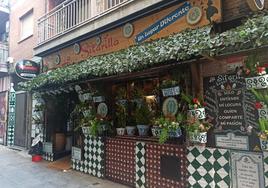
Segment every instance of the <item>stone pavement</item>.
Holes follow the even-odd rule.
[[[22,151],[18,151],[12,150],[0,145],[0,187],[3,188],[126,188],[128,187],[118,184],[114,183],[110,181],[97,178],[93,177],[89,175],[78,172],[71,170],[65,172],[48,168],[47,169],[48,162],[44,162],[46,161],[36,163],[31,161],[31,157],[26,152]]]

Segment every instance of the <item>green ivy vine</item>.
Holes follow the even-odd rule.
[[[43,73],[32,80],[27,82],[20,83],[21,89],[28,90],[36,90],[52,86],[59,86],[68,83],[94,77],[100,77],[132,72],[145,69],[146,68],[161,64],[170,60],[185,61],[204,54],[211,56],[216,56],[220,54],[253,48],[256,48],[268,44],[268,13],[261,13],[250,18],[240,26],[219,34],[210,35],[211,27],[205,27],[192,30],[187,30],[168,37],[159,39],[154,41],[146,42],[140,45],[136,45],[123,50],[105,55],[93,57],[78,63]]]

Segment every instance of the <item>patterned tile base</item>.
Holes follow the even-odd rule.
[[[54,161],[54,153],[44,153],[43,155],[43,159],[49,161]]]
[[[105,176],[105,165],[104,167],[105,162],[104,149],[104,141],[100,138],[102,137],[94,137],[89,135],[85,137],[84,142],[85,146],[84,147],[84,160],[82,161],[72,159],[72,168],[75,170],[89,174],[100,178],[104,178]]]
[[[103,178],[105,175],[105,169],[104,163],[105,165],[104,152],[105,152],[104,141],[99,137],[95,137],[87,135],[84,141],[85,146],[84,149],[85,150],[84,155],[85,160],[84,161],[84,172],[87,173],[88,173],[94,176]]]
[[[106,176],[108,179],[134,187],[135,185],[135,170],[136,165],[135,162],[135,149],[136,143],[137,142],[123,139],[120,139],[108,138],[106,144]]]
[[[186,150],[183,146],[176,145],[162,144],[164,145],[154,144],[146,144],[146,187],[151,188],[186,188],[187,171],[187,167]],[[161,167],[164,168],[161,164],[161,159],[163,156],[166,157],[174,158],[178,160],[178,166],[172,168],[175,168],[176,172],[179,172],[180,174],[179,180],[171,179],[173,178],[168,178],[165,176],[161,174]]]
[[[189,163],[188,167],[189,179],[188,178],[189,186],[192,187],[208,188],[215,187],[228,188],[230,184],[230,179],[229,172],[230,168],[229,163],[229,150],[211,148],[199,147],[189,147],[187,157]]]
[[[263,160],[264,158],[264,172],[265,184],[265,188],[268,188],[268,152],[264,152],[263,155],[264,155]]]
[[[143,142],[138,142],[137,141],[135,150],[136,162],[136,182],[135,184],[136,188],[145,188],[146,179],[145,176],[145,167],[146,169],[145,162],[145,143]]]

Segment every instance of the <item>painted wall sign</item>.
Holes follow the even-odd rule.
[[[263,158],[262,154],[257,153],[239,152],[231,152],[231,160],[233,169],[232,172],[232,187],[235,188],[260,188],[265,187],[264,184],[263,163]]]
[[[40,70],[40,68],[39,64],[33,61],[29,60],[20,60],[22,61],[18,61],[15,66],[15,71],[17,75],[21,78],[26,79],[31,79],[35,77],[39,74]]]
[[[250,127],[258,131],[258,112],[254,105],[256,100],[253,94],[246,89],[245,79],[235,74],[227,74],[225,75],[221,75],[208,77],[204,78],[204,90],[205,100],[207,104],[206,108],[207,116],[211,119],[214,126],[214,134],[209,137],[211,139],[208,143],[214,146],[229,148],[234,149],[240,149],[244,150],[246,149],[253,150],[254,146],[259,146],[259,142],[256,135],[251,131]],[[228,137],[233,140],[227,140]],[[232,135],[228,134],[232,132]],[[249,140],[250,142],[246,141]]]
[[[175,33],[178,33],[186,29],[193,29],[207,25],[211,23],[211,21],[216,22],[220,22],[222,17],[221,14],[221,0],[188,0],[187,2],[179,3],[175,5],[165,9],[163,9],[150,15],[141,18],[131,23],[134,29],[129,25],[124,25],[113,29],[99,35],[97,35],[101,37],[101,44],[97,45],[96,42],[96,36],[83,41],[79,42],[80,46],[80,53],[78,54],[75,53],[72,45],[57,52],[50,54],[43,58],[44,67],[48,67],[48,70],[56,68],[83,61],[93,56],[96,56],[106,54],[124,49],[125,49],[136,44],[136,36],[143,33],[143,37],[145,35],[144,31],[156,23],[160,24],[158,26],[159,32],[154,33],[155,30],[150,30],[153,32],[146,32],[147,40],[155,40],[161,38],[166,37]],[[193,25],[189,24],[184,16],[186,12],[185,8],[190,7],[200,7],[203,15],[201,19],[197,24]],[[56,57],[59,53],[62,62],[58,65],[54,64]],[[185,12],[178,12],[178,10],[182,10],[183,7]],[[145,38],[142,38],[141,41],[144,41]]]
[[[157,33],[166,27],[173,23],[177,20],[181,18],[187,14],[191,7],[191,4],[188,2],[186,2],[177,9],[168,15],[147,28],[136,36],[135,41],[138,43],[143,41],[149,38],[153,35]]]
[[[247,0],[247,2],[250,8],[254,11],[263,10],[265,5],[265,0]]]

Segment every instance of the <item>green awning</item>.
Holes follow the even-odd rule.
[[[123,50],[105,55],[93,57],[78,63],[43,73],[32,80],[24,83],[20,83],[20,87],[25,90],[32,91],[65,84],[87,79],[94,77],[102,77],[143,70],[147,68],[162,64],[170,60],[185,61],[205,54],[209,56],[216,56],[225,53],[261,47],[268,44],[268,13],[262,13],[249,18],[245,23],[240,26],[219,34],[210,35],[211,27],[205,27],[192,30],[187,30],[168,37],[136,45]]]

